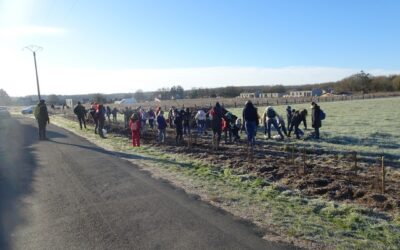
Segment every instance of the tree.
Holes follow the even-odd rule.
[[[143,101],[145,100],[145,96],[144,92],[140,89],[138,89],[134,94],[135,99],[139,102]]]
[[[11,99],[5,90],[1,89],[0,90],[0,105],[7,106],[5,105],[10,105],[11,103]]]
[[[285,93],[286,91],[286,90],[285,86],[281,85],[275,85],[270,88],[270,93]]]
[[[172,86],[170,90],[170,92],[171,98],[176,99],[182,99],[184,96],[184,90],[182,86],[178,85],[176,86]]]
[[[98,104],[103,104],[107,103],[107,97],[106,99],[105,95],[98,93],[96,95],[95,93],[92,97],[93,102],[100,103]]]
[[[60,104],[60,100],[59,97],[53,94],[51,96],[50,94],[47,98],[47,103],[51,105],[51,104],[55,105]]]
[[[400,75],[395,76],[392,80],[392,84],[394,88],[394,90],[399,91],[400,91]]]

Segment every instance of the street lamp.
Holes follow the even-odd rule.
[[[39,83],[38,73],[37,69],[36,56],[36,52],[43,50],[43,48],[39,46],[33,45],[29,45],[31,46],[27,46],[23,49],[26,49],[32,52],[33,53],[35,69],[36,75],[37,88],[38,94],[38,98],[40,102],[41,99]]]

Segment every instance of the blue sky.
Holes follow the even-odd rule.
[[[151,90],[178,84],[185,88],[236,85],[275,84],[299,84],[338,80],[350,74],[363,70],[376,74],[400,73],[400,40],[398,11],[400,7],[400,1],[347,1],[335,0],[317,1],[313,0],[271,1],[194,1],[148,1],[20,0],[0,0],[0,51],[4,55],[0,61],[8,73],[0,75],[0,86],[13,95],[35,94],[36,90],[32,59],[27,51],[21,53],[21,48],[30,44],[40,45],[45,49],[38,53],[39,74],[43,93],[63,94],[103,92],[132,92],[138,89]]]

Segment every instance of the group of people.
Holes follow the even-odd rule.
[[[194,128],[197,135],[206,135],[209,127],[212,131],[213,144],[218,148],[223,134],[225,143],[233,143],[240,140],[240,134],[244,131],[246,132],[249,145],[254,145],[257,131],[260,124],[260,120],[264,127],[264,137],[270,140],[273,126],[278,134],[273,138],[284,139],[284,136],[291,137],[292,131],[298,139],[305,134],[299,127],[302,122],[307,130],[307,109],[297,110],[288,105],[286,109],[286,123],[282,115],[278,114],[273,106],[268,106],[260,118],[258,111],[251,101],[247,101],[242,112],[242,117],[238,117],[226,109],[217,102],[212,108],[203,108],[195,109],[185,108],[179,109],[174,107],[170,108],[164,117],[164,111],[159,106],[154,110],[151,108],[147,110],[140,107],[136,109],[127,107],[121,111],[114,107],[113,109],[97,103],[92,103],[88,111],[79,101],[74,110],[75,115],[76,115],[81,129],[86,128],[86,122],[89,113],[94,123],[95,127],[94,132],[104,138],[106,119],[111,123],[111,114],[112,116],[112,122],[117,122],[117,114],[120,113],[124,115],[124,122],[125,128],[130,129],[132,134],[132,146],[140,146],[140,138],[147,128],[159,130],[156,138],[159,143],[165,143],[167,127],[175,129],[175,140],[177,145],[182,144],[184,135],[190,137]],[[39,127],[39,139],[46,139],[45,130],[46,124],[50,122],[45,101],[41,100],[35,110],[35,116],[38,121]],[[320,136],[319,130],[326,115],[315,102],[311,102],[311,119],[314,130],[313,137],[318,140]]]

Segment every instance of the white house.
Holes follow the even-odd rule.
[[[119,101],[118,101],[113,102],[116,104],[125,105],[129,105],[136,104],[137,102],[135,98],[126,98],[124,99],[123,99]]]
[[[311,97],[312,95],[312,91],[291,91],[290,93],[290,97]]]

